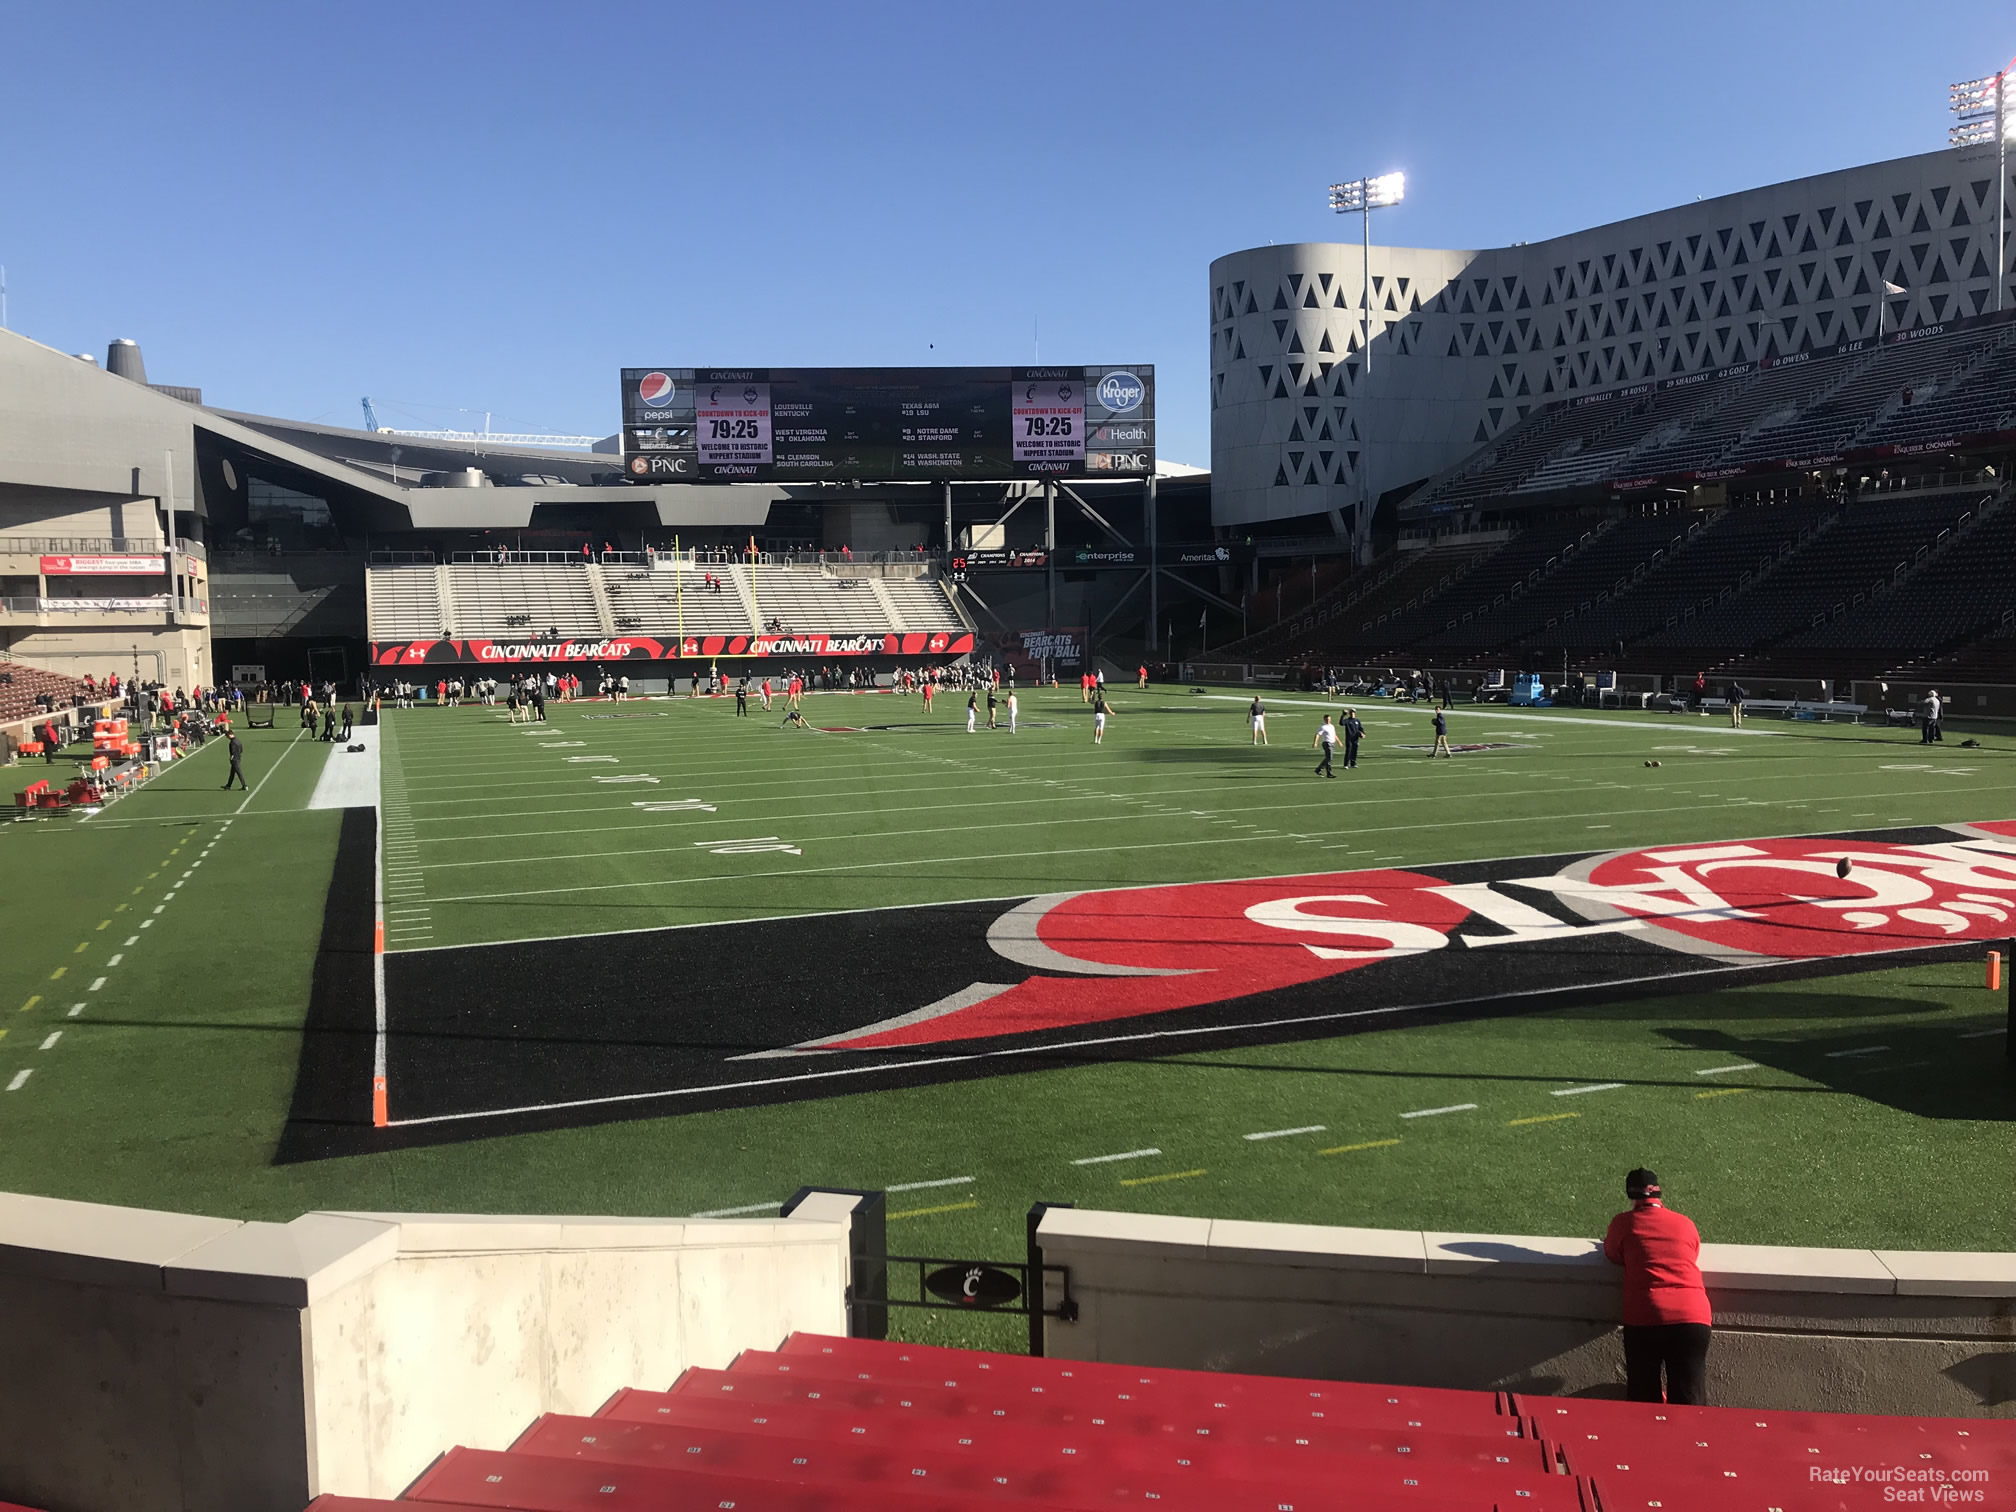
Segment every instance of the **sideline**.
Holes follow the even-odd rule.
[[[1622,711],[1623,718],[1604,719],[1582,716],[1518,713],[1477,706],[1453,705],[1445,712],[1467,718],[1485,718],[1556,724],[1580,724],[1612,729],[1645,729],[1644,725],[1629,718],[1632,711]],[[1396,705],[1387,701],[1361,700],[1356,704],[1349,698],[1318,700],[1269,698],[1262,694],[1263,702],[1275,706],[1312,708],[1329,710],[1349,706],[1366,708],[1378,713],[1431,712],[1435,706],[1431,700],[1409,705]],[[1785,738],[1789,732],[1740,728],[1715,727],[1714,732],[1718,739],[1725,735],[1764,738]],[[1251,700],[1237,695],[1205,694],[1204,699],[1245,704]],[[1694,729],[1692,725],[1680,726],[1660,726],[1661,730]]]
[[[306,806],[310,810],[356,807],[378,808],[380,801],[380,755],[378,742],[359,727],[350,743],[333,743],[316,786]],[[350,745],[363,745],[363,751],[351,751]]]
[[[239,806],[233,813],[234,817],[244,812],[251,802],[255,799],[274,773],[299,742],[308,732],[304,729],[299,731],[262,777],[261,782],[253,787]]]

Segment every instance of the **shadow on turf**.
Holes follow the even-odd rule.
[[[1809,1082],[1803,1090],[1851,1096],[1930,1120],[2005,1121],[2016,1119],[2016,1065],[2007,1058],[2002,1037],[1985,1034],[1999,1025],[1988,1019],[1957,1024],[1949,1019],[1937,1025],[1886,1025],[1851,1034],[1790,1038],[1751,1038],[1698,1026],[1671,1027],[1663,1031],[1679,1046],[1694,1052],[1729,1055]]]

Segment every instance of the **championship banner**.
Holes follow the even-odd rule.
[[[630,636],[601,640],[547,639],[530,640],[440,639],[371,643],[371,663],[384,668],[430,666],[575,664],[621,662],[654,662],[723,657],[756,659],[787,658],[958,656],[974,650],[971,631],[877,635],[799,634],[667,637]]]
[[[109,555],[87,556],[45,555],[40,557],[40,573],[46,576],[81,575],[158,575],[166,572],[165,558],[159,555]]]
[[[1134,887],[625,932],[620,949],[594,934],[387,955],[391,1083],[402,1090],[391,1131],[319,1125],[287,1158],[355,1152],[374,1138],[426,1142],[728,1107],[1246,1044],[1262,1044],[1869,970],[1979,950],[2010,936],[2016,915],[2016,820],[1877,831],[1665,845],[1572,854]],[[551,981],[591,1011],[595,1032],[554,1040],[548,1010]],[[346,1085],[368,1085],[372,1042],[369,994],[351,1052],[362,1057]]]

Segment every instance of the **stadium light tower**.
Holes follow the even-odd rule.
[[[1949,129],[1949,143],[1957,149],[1994,143],[1998,154],[1997,195],[1998,253],[1994,309],[1999,312],[2003,309],[2007,274],[2006,237],[2007,151],[2011,129],[2016,129],[2016,111],[2009,110],[2012,71],[2016,71],[2016,60],[1995,75],[1949,86],[1949,109],[1960,118],[1960,122]]]
[[[1362,282],[1361,300],[1362,337],[1366,371],[1370,372],[1371,358],[1369,287],[1369,213],[1373,209],[1398,205],[1405,197],[1405,174],[1397,172],[1330,185],[1330,207],[1338,214],[1357,213],[1361,215]]]
[[[1336,214],[1357,213],[1361,215],[1361,351],[1368,378],[1373,360],[1370,323],[1369,211],[1397,205],[1405,198],[1405,173],[1397,171],[1329,186],[1330,206]],[[1371,505],[1369,491],[1370,419],[1361,421],[1361,455],[1357,470],[1360,495],[1353,532],[1352,551],[1354,563],[1362,565],[1369,549]]]

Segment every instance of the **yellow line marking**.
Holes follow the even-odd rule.
[[[30,996],[22,1006],[20,1012],[26,1012],[31,1010],[42,1000],[40,994],[35,994]]]
[[[906,1210],[887,1214],[886,1218],[890,1220],[903,1219],[975,1209],[979,1204],[976,1198],[957,1203]]]
[[[129,905],[126,904],[116,905],[114,912],[116,913],[126,911]]]
[[[1535,1116],[1508,1121],[1508,1127],[1536,1124],[1565,1120],[1580,1117],[1579,1113],[1570,1112],[1551,1115]]]
[[[1695,1100],[1703,1100],[1711,1098],[1742,1094],[1750,1090],[1746,1088],[1723,1088],[1695,1094]]]
[[[98,931],[102,931],[109,927],[111,920],[108,918],[95,927]]]
[[[88,947],[88,942],[81,942],[75,947],[74,954],[82,954]]]
[[[137,885],[133,890],[133,895],[137,895],[143,891],[143,887]]]
[[[51,974],[50,981],[59,980],[67,973],[67,966],[59,966]]]
[[[1182,1172],[1161,1174],[1137,1178],[1125,1178],[1120,1181],[1121,1186],[1131,1187],[1187,1179],[1201,1176],[1208,1173],[1206,1169],[1200,1168]]]
[[[1320,1150],[1315,1153],[1325,1156],[1389,1147],[1399,1144],[1403,1141],[1395,1137],[1361,1143],[1351,1144]]]

